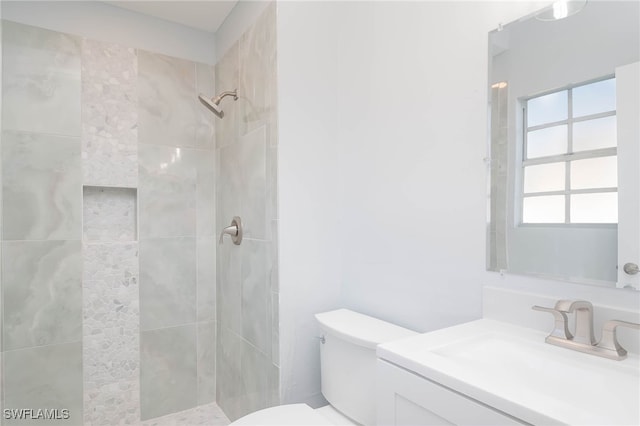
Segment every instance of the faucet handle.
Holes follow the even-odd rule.
[[[616,329],[618,326],[622,326],[631,328],[640,329],[640,324],[618,320],[610,320],[605,322],[602,329],[602,337],[600,341],[596,347],[603,351],[603,355],[609,358],[620,360],[626,358],[627,352],[619,343],[617,339]]]
[[[553,340],[553,338],[567,340],[571,340],[573,337],[568,328],[568,319],[566,313],[562,311],[553,308],[549,308],[535,305],[532,308],[533,310],[551,313],[554,317],[554,328],[546,340]]]
[[[236,216],[233,217],[231,225],[224,228],[220,235],[219,244],[222,244],[224,240],[223,238],[225,234],[230,235],[233,243],[237,245],[241,244],[243,236],[243,232],[242,223],[240,217]]]

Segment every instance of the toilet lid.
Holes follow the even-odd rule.
[[[254,426],[332,426],[333,424],[328,419],[317,412],[306,404],[290,404],[265,409],[249,414],[231,423],[231,426],[249,425]]]

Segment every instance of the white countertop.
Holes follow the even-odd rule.
[[[488,319],[484,319],[380,345],[377,350],[378,357],[390,362],[529,423],[536,424],[611,425],[640,425],[640,359],[633,354],[623,361],[615,361],[554,346],[544,342],[547,333]]]

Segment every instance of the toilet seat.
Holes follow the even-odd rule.
[[[230,426],[299,426],[303,425],[308,426],[333,426],[333,423],[306,404],[288,404],[269,408],[257,411],[247,415],[233,422]]]

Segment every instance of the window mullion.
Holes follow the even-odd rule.
[[[568,132],[567,139],[567,154],[573,154],[573,104],[572,100],[573,94],[573,89],[568,89],[568,113],[567,128]],[[565,188],[566,192],[565,199],[565,223],[570,223],[570,217],[571,205],[570,200],[571,198],[569,194],[571,187],[570,176],[571,178],[571,160],[566,161],[565,174]]]

